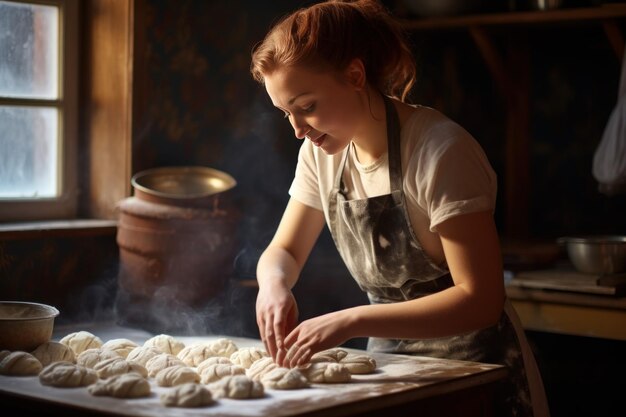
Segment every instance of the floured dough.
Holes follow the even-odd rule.
[[[186,345],[182,342],[169,335],[161,334],[148,339],[143,346],[149,347],[153,347],[159,350],[163,353],[169,353],[167,354],[177,355]]]
[[[3,350],[1,351],[0,352],[0,361],[10,354],[12,352],[8,350]]]
[[[114,351],[123,358],[127,358],[128,354],[134,349],[139,346],[136,343],[128,339],[122,338],[114,339],[108,341],[102,345],[101,349]]]
[[[339,362],[348,355],[348,352],[342,349],[337,348],[330,349],[318,352],[313,355],[310,360],[311,363],[320,362]]]
[[[189,366],[195,367],[196,366],[208,358],[216,356],[210,345],[206,344],[196,344],[188,346],[181,350],[177,356],[182,361]]]
[[[202,383],[207,384],[218,380],[224,377],[234,375],[245,375],[245,369],[237,365],[231,364],[213,364],[215,365],[210,365],[204,368],[201,374],[200,373]]]
[[[232,340],[224,338],[220,338],[212,342],[209,342],[208,345],[213,353],[212,357],[213,356],[222,356],[228,358],[235,352],[239,349]]]
[[[214,402],[211,392],[205,387],[201,385],[193,383],[187,383],[178,386],[161,395],[160,399],[163,405],[171,407],[200,407],[209,405]]]
[[[71,348],[59,342],[49,341],[37,347],[32,353],[41,363],[44,367],[50,364],[50,363],[63,361],[75,363],[76,359],[74,353]]]
[[[230,358],[231,362],[244,368],[248,369],[257,360],[270,356],[265,350],[259,348],[253,347],[248,348],[242,348],[238,350],[231,354]]]
[[[352,374],[366,374],[374,372],[377,366],[375,359],[367,355],[361,354],[349,354],[338,362],[346,367]]]
[[[110,396],[120,398],[136,398],[149,396],[151,392],[150,384],[147,379],[136,373],[129,373],[127,374],[115,375],[115,376],[99,381],[88,387],[89,393],[96,396]]]
[[[156,348],[152,347],[141,346],[134,349],[130,352],[126,358],[127,360],[131,360],[145,366],[150,359],[163,353]]]
[[[219,398],[245,399],[248,398],[259,398],[264,396],[264,389],[262,384],[258,381],[254,381],[243,375],[235,375],[225,377],[210,385],[209,388],[214,395]]]
[[[186,364],[175,356],[170,354],[163,353],[149,359],[145,366],[148,372],[148,377],[155,377],[158,372],[166,368],[177,365],[181,366],[185,366]]]
[[[214,357],[212,357],[208,358],[197,365],[196,369],[199,374],[202,374],[206,368],[212,365],[219,364],[233,364],[230,360],[230,359],[224,357],[218,356]]]
[[[99,348],[95,348],[86,350],[77,356],[76,363],[83,366],[90,368],[94,368],[96,364],[105,360],[116,358],[121,358],[115,351],[107,350],[103,350]]]
[[[304,374],[310,382],[321,383],[339,383],[351,381],[351,373],[345,366],[338,363],[319,362],[309,364],[308,366],[301,369]]]
[[[66,361],[56,361],[45,367],[39,374],[39,379],[41,384],[50,386],[67,388],[88,386],[94,383],[98,380],[97,372],[92,369]]]
[[[42,365],[38,359],[29,353],[20,351],[15,351],[4,357],[0,363],[0,374],[4,375],[19,376],[29,376],[38,375],[42,369]]]
[[[128,361],[121,357],[107,359],[96,364],[93,369],[97,372],[98,376],[102,379],[108,378],[112,376],[134,372],[144,377],[148,377],[148,372],[144,366],[132,361]]]
[[[260,381],[263,376],[267,373],[271,371],[278,366],[271,357],[267,357],[262,359],[255,361],[251,366],[246,372],[246,375],[251,379],[256,381]]]
[[[185,366],[176,365],[161,370],[157,373],[155,378],[157,385],[165,387],[175,386],[187,383],[196,383],[200,382],[200,375],[192,368]]]
[[[303,375],[301,371],[295,368],[291,369],[282,367],[277,367],[264,375],[261,379],[262,384],[266,387],[272,389],[284,390],[304,388],[309,386],[307,378]]]
[[[61,339],[60,343],[64,344],[72,349],[75,355],[78,355],[87,349],[98,348],[102,347],[102,340],[98,337],[91,333],[86,331],[80,331],[78,332],[70,333]]]

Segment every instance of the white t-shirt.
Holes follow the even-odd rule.
[[[403,178],[403,189],[412,226],[418,236],[422,234],[417,229],[422,226],[435,234],[439,223],[457,215],[494,209],[497,190],[497,178],[481,147],[466,130],[436,110],[423,106],[415,106],[415,110],[401,129],[401,155]],[[323,211],[328,224],[329,197],[342,159],[343,152],[333,155],[328,155],[305,139],[300,149],[295,176],[289,191],[291,197],[304,204]],[[390,193],[388,154],[386,153],[373,163],[366,166],[359,163],[351,144],[343,177],[348,199],[362,199]]]

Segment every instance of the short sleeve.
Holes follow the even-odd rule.
[[[320,197],[320,192],[318,170],[316,166],[314,153],[309,141],[303,141],[298,154],[298,161],[296,167],[294,179],[289,190],[289,195],[296,200],[306,205],[319,210],[323,210],[322,201]]]

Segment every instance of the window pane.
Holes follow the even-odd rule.
[[[57,7],[52,6],[20,4],[0,1],[0,96],[10,97],[58,99],[58,39],[59,11]]]
[[[4,106],[0,108],[0,198],[26,198],[53,197],[57,196],[57,172],[58,110],[53,108],[14,107]]]

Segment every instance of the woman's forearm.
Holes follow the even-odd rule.
[[[277,246],[269,246],[262,254],[257,265],[257,280],[260,288],[269,287],[277,285],[291,289],[296,284],[301,269],[292,255],[286,250]]]

